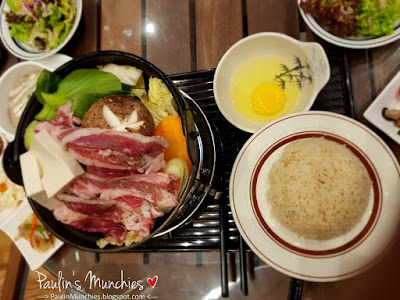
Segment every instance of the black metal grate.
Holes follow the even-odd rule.
[[[151,240],[136,250],[145,251],[215,251],[220,249],[220,226],[219,203],[225,203],[229,208],[229,179],[231,170],[237,154],[241,147],[251,135],[238,129],[226,120],[219,111],[213,96],[213,81],[215,69],[174,75],[170,77],[178,87],[193,98],[201,107],[219,131],[224,149],[224,175],[222,187],[223,195],[220,200],[209,199],[209,206],[195,219],[191,223],[168,234]],[[318,96],[312,109],[330,111],[354,117],[350,85],[348,73],[347,59],[345,55],[331,55],[329,58],[331,70],[331,76],[328,83]],[[227,247],[229,251],[239,251],[240,236],[233,219],[230,209],[228,209],[228,234]]]
[[[227,270],[227,251],[239,251],[240,257],[240,266],[241,288],[244,295],[248,294],[246,256],[247,246],[241,237],[235,225],[229,205],[229,180],[232,167],[238,153],[242,146],[251,135],[238,129],[226,120],[219,111],[213,96],[213,81],[215,69],[179,74],[170,76],[176,85],[195,100],[213,123],[217,131],[221,133],[220,137],[223,146],[224,164],[222,183],[218,189],[224,192],[220,200],[208,199],[209,205],[191,222],[187,225],[161,237],[155,238],[135,250],[148,251],[221,251],[221,281],[222,297],[229,296]],[[346,54],[328,55],[331,71],[331,76],[329,82],[319,94],[312,108],[314,110],[324,110],[354,117],[354,110],[348,64]],[[288,300],[297,300],[302,298],[303,280],[291,278],[288,296]]]

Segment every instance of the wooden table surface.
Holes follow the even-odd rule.
[[[216,67],[221,57],[230,46],[245,36],[258,32],[271,31],[280,32],[301,40],[320,42],[329,53],[343,53],[347,57],[350,67],[352,89],[357,120],[371,127],[362,115],[367,107],[391,79],[400,69],[400,41],[373,50],[350,50],[329,45],[312,34],[302,21],[295,0],[136,0],[84,0],[82,21],[74,37],[61,52],[74,57],[87,53],[102,50],[119,50],[129,52],[146,58],[168,74],[186,72]],[[400,275],[400,239],[397,239],[388,254],[375,266],[366,272],[354,278],[334,283],[315,283],[305,282],[304,286],[303,299],[395,299]],[[8,54],[1,68],[1,73],[20,60]],[[400,147],[374,128],[377,133],[386,141],[399,159]],[[269,290],[267,296],[275,300],[273,290],[267,287],[270,282],[275,282],[272,277],[259,288]],[[271,276],[283,276],[278,272],[274,271]],[[2,53],[7,53],[1,44]],[[51,267],[56,267],[53,260]]]

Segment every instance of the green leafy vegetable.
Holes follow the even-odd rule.
[[[33,23],[26,23],[22,22],[20,23],[15,23],[10,25],[10,35],[15,39],[21,42],[28,42],[30,37],[30,33],[31,33],[33,27]]]
[[[177,110],[176,104],[171,93],[165,83],[163,83],[161,79],[153,77],[149,78],[149,91],[148,95],[149,97],[148,101],[145,97],[141,97],[142,103],[148,108],[152,115],[156,125],[157,125],[166,117],[170,115],[178,115]]]
[[[400,2],[395,0],[388,0],[385,7],[382,7],[380,1],[376,0],[362,0],[356,10],[356,13],[358,13],[357,21],[358,33],[362,35],[376,37],[384,35],[388,35],[393,34],[394,30],[394,25],[396,21],[400,18]]]
[[[35,126],[38,121],[49,120],[54,119],[57,109],[69,101],[72,101],[72,110],[75,116],[82,119],[91,105],[106,95],[113,94],[131,94],[135,86],[121,83],[120,79],[113,74],[96,69],[79,69],[70,73],[64,78],[59,77],[58,75],[47,70],[43,70],[39,76],[35,92],[37,100],[43,105],[42,110],[35,116],[35,120],[27,128],[25,132],[24,141],[26,149],[28,149],[32,140]]]
[[[134,86],[128,84],[122,83],[122,90],[129,93],[133,93],[132,92],[134,88]]]
[[[45,102],[44,97],[43,99],[42,93],[52,93],[56,91],[58,87],[58,85],[62,79],[61,77],[60,77],[56,74],[45,69],[44,69],[39,76],[37,82],[35,93],[36,93],[36,97],[39,102],[39,103],[44,104]]]
[[[43,98],[47,104],[58,107],[64,104],[69,100],[73,100],[74,96],[78,95],[93,94],[106,94],[114,91],[118,91],[122,89],[122,85],[119,79],[115,75],[95,69],[78,69],[69,74],[59,83],[57,91],[52,94],[46,93],[42,93]]]
[[[56,114],[56,108],[47,104],[44,104],[42,109],[35,117],[35,119],[41,121],[54,119],[54,118]]]
[[[91,105],[105,95],[113,93],[129,93],[128,91],[134,88],[125,84],[124,91],[120,81],[115,75],[95,69],[79,69],[72,72],[63,79],[51,72],[44,69],[37,80],[36,96],[39,102],[43,104],[43,109],[35,118],[38,120],[46,120],[54,118],[57,108],[71,100],[72,102],[72,110],[75,116],[82,118]]]
[[[60,82],[63,79],[56,74],[45,69],[44,69],[39,76],[37,82],[35,93],[37,99],[39,103],[43,104],[43,108],[35,117],[35,119],[40,121],[53,119],[56,114],[56,108],[59,108],[54,106],[50,106],[44,99],[42,95],[44,93],[51,93],[56,91]]]
[[[14,13],[17,12],[18,2],[20,2],[20,0],[5,0],[11,11],[12,12]]]
[[[300,6],[304,12],[312,15],[316,21],[326,28],[329,32],[337,36],[352,37],[362,36],[375,37],[386,35],[390,35],[394,33],[395,26],[399,24],[400,18],[400,0],[359,0],[355,1],[349,0],[300,0]]]
[[[73,110],[75,116],[82,119],[83,118],[85,114],[91,106],[93,104],[103,97],[103,95],[99,94],[86,94],[82,95],[77,95],[74,97],[74,101],[72,103],[72,112]]]

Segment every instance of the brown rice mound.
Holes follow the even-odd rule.
[[[269,187],[267,194],[267,200],[271,206],[271,216],[288,229],[307,239],[325,240],[340,236],[348,232],[359,222],[366,210],[370,197],[372,184],[368,172],[358,157],[345,146],[323,138],[307,138],[291,142],[285,148],[281,156],[273,165],[268,175]]]

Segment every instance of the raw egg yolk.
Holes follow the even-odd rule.
[[[280,111],[283,107],[286,101],[285,91],[279,85],[272,83],[263,83],[257,87],[254,91],[251,96],[251,104],[253,109],[258,113],[264,115],[271,115],[276,113]]]

